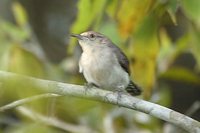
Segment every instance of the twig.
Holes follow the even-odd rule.
[[[195,101],[188,110],[187,110],[185,114],[189,116],[191,116],[197,111],[200,109],[200,101]]]
[[[3,86],[11,82],[15,85],[18,86],[23,85],[23,86],[28,84],[37,88],[39,88],[46,92],[51,93],[53,93],[61,95],[68,95],[100,101],[113,104],[117,104],[120,106],[146,113],[147,114],[151,115],[180,127],[191,133],[200,133],[200,122],[197,121],[187,116],[177,112],[165,107],[140,99],[124,94],[121,95],[120,100],[117,93],[115,93],[108,91],[100,89],[94,88],[85,90],[83,86],[77,85],[68,84],[52,81],[33,78],[25,76],[20,76],[16,74],[11,73],[2,71],[0,71],[0,81],[2,85]]]
[[[54,97],[56,97],[61,96],[61,95],[49,93],[45,94],[43,94],[30,97],[18,100],[4,106],[0,107],[0,112],[2,112],[6,110],[11,109],[26,103],[37,100],[45,98]]]
[[[103,120],[104,132],[107,133],[115,133],[113,125],[113,121],[112,117],[109,113],[107,114],[106,114]]]
[[[39,121],[38,120],[43,123],[47,125],[53,126],[69,132],[84,133],[94,133],[96,132],[92,130],[85,126],[79,125],[75,125],[67,123],[57,119],[58,118],[52,117],[47,117],[35,112],[36,111],[34,111],[22,106],[18,106],[20,107],[17,107],[17,110],[22,114],[30,118],[35,121]]]

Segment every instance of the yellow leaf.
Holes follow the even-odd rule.
[[[122,37],[127,38],[129,34],[136,30],[136,28],[140,22],[144,17],[147,13],[147,12],[151,6],[153,0],[143,0],[142,2],[139,0],[124,0],[126,1],[121,1],[121,5],[117,14],[117,18],[118,22],[119,32],[121,33]]]
[[[152,15],[147,17],[146,17],[137,30],[135,35],[134,36],[134,43],[130,46],[129,51],[130,54],[129,55],[134,58],[134,62],[131,62],[131,69],[133,73],[134,77],[140,84],[144,90],[143,91],[144,98],[148,99],[149,98],[150,98],[152,90],[154,86],[156,73],[156,63],[159,50],[159,44],[157,36],[157,27],[156,18]]]
[[[16,21],[19,26],[25,26],[27,21],[27,16],[25,11],[21,4],[18,2],[14,1],[12,7],[14,16]]]

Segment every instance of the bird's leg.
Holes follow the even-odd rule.
[[[85,95],[87,92],[87,91],[93,87],[97,87],[98,89],[98,86],[93,83],[85,83],[84,86],[85,90]]]
[[[115,91],[117,94],[117,104],[119,107],[119,102],[118,102],[121,98],[123,93],[124,93],[123,89],[124,91],[124,86],[118,86],[117,90],[116,88]]]
[[[93,87],[95,87],[99,88],[100,87],[93,83],[86,83],[84,84],[85,88],[85,89],[89,89]]]
[[[124,91],[118,89],[114,91],[116,92],[114,93],[117,93],[117,103],[116,103],[120,108],[119,103],[119,102],[122,96],[123,92]]]

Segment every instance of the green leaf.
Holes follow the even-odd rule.
[[[109,17],[114,18],[116,17],[116,15],[118,7],[119,1],[117,0],[109,0],[108,4],[107,5],[106,11],[109,16]]]
[[[15,1],[14,0],[12,7],[14,16],[16,21],[18,25],[22,27],[25,26],[26,26],[27,22],[27,18],[26,13],[24,9],[20,3]]]
[[[1,61],[0,66],[1,69],[9,71],[14,72],[31,76],[38,77],[44,77],[44,68],[42,63],[35,55],[19,46],[20,45],[15,45],[13,44],[4,54]]]
[[[145,98],[148,99],[151,95],[152,90],[155,82],[155,77],[156,63],[159,50],[159,45],[157,33],[157,24],[156,17],[153,15],[155,14],[148,15],[150,16],[145,17],[141,24],[138,27],[134,36],[134,41],[132,45],[130,47],[129,52],[132,58],[133,56],[135,61],[132,63],[131,64],[131,70],[133,73],[135,78],[139,81],[142,86],[142,88],[145,88],[144,93],[143,93]],[[133,71],[136,70],[138,71]]]
[[[100,32],[110,38],[113,42],[114,43],[117,45],[121,44],[121,40],[119,32],[118,32],[116,23],[113,21],[110,21],[103,23],[101,27],[100,28],[99,32]]]
[[[72,33],[80,34],[80,33],[85,31],[89,29],[92,25],[94,30],[98,28],[100,26],[100,22],[104,12],[104,8],[107,2],[106,0],[92,0],[94,1],[86,0],[79,0],[78,5],[78,9],[77,18],[72,27],[71,30]],[[72,39],[70,43],[73,45],[69,45],[68,49],[68,53],[73,53],[75,44],[75,39]]]
[[[186,83],[197,84],[199,85],[200,83],[200,77],[195,74],[190,70],[183,67],[175,67],[171,68],[162,74],[161,73],[160,78],[163,78],[172,80],[184,82]]]
[[[176,14],[179,4],[178,0],[169,0],[167,7],[167,11],[169,14],[171,18],[173,23],[176,25],[177,25]]]
[[[103,10],[105,5],[107,1],[105,0],[100,0],[102,1],[96,0],[91,1],[89,0],[80,0],[78,3],[78,14],[77,19],[73,25],[72,30],[70,30],[74,33],[79,33],[84,31],[88,29],[95,20],[97,23],[98,18],[102,18],[101,17],[104,11]]]
[[[200,0],[181,0],[181,3],[184,11],[188,18],[189,18],[195,22],[200,26],[200,7],[199,9],[200,5]]]
[[[200,72],[200,31],[199,31],[195,29],[191,30],[190,31],[189,37],[190,41],[191,42],[189,42],[191,47],[191,51],[196,59],[197,63],[197,67]]]
[[[8,42],[11,42],[11,41],[15,42],[20,43],[27,39],[29,37],[29,33],[25,31],[24,31],[18,27],[17,27],[14,25],[8,22],[6,22],[0,19],[0,41],[2,41],[6,43],[7,42],[9,44]],[[9,41],[8,40],[9,38]]]

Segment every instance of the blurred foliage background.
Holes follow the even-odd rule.
[[[47,79],[76,84],[84,84],[85,81],[82,75],[78,73],[78,61],[81,54],[81,49],[75,40],[70,38],[70,33],[79,33],[90,30],[100,32],[106,35],[125,52],[130,61],[132,77],[143,89],[143,93],[141,98],[157,103],[188,115],[200,121],[200,15],[200,0],[122,0],[28,0],[0,0],[0,70],[13,72],[44,79]],[[79,129],[79,125],[89,128],[94,132],[111,133],[115,132],[120,133],[157,133],[184,132],[162,121],[145,114],[102,103],[70,97],[64,97],[60,98],[49,98],[30,103],[25,106],[48,118],[55,117],[65,123],[72,124]],[[21,112],[13,109],[0,114],[0,133],[54,133],[73,132],[54,126],[48,126],[48,123],[30,119]],[[19,99],[40,93],[36,88],[29,86],[11,86],[4,87],[0,86],[0,106]],[[80,127],[80,132],[84,132]]]

